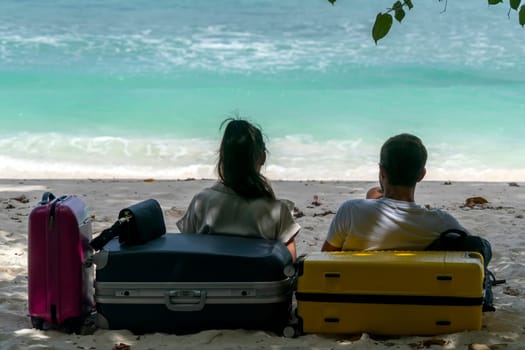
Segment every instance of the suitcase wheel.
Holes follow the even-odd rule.
[[[286,337],[287,338],[295,338],[301,335],[302,327],[302,320],[301,318],[297,316],[297,309],[295,308],[296,309],[291,312],[292,316],[282,329],[282,336]]]
[[[32,327],[36,329],[43,330],[44,328],[44,321],[42,318],[36,317],[31,317],[31,321]]]
[[[81,318],[69,318],[64,321],[64,322],[59,328],[63,331],[70,334],[73,333],[79,333],[82,327],[83,323],[83,319]]]
[[[294,338],[300,335],[299,332],[298,327],[295,325],[289,325],[283,328],[282,335],[287,338]]]

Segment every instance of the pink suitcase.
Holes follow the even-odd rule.
[[[56,326],[72,330],[81,325],[84,318],[93,308],[93,268],[88,266],[85,262],[90,252],[88,244],[92,237],[91,220],[86,204],[79,198],[75,196],[64,196],[57,198],[47,191],[40,202],[31,212],[29,218],[28,247],[28,307],[33,327],[40,329]]]

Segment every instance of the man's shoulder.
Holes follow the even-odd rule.
[[[343,202],[342,205],[369,205],[372,203],[376,202],[378,200],[369,199],[357,198],[355,199],[349,199]]]
[[[437,208],[426,208],[426,214],[424,217],[426,222],[431,223],[435,229],[440,231],[444,231],[448,229],[460,229],[464,230],[456,218],[450,213],[445,210]]]
[[[450,218],[454,219],[454,216],[446,210],[438,208],[434,208],[422,207],[431,215],[439,216],[445,218]]]
[[[363,199],[359,198],[361,199],[350,199],[345,201],[341,204],[340,209],[347,210],[354,210],[368,208],[377,207],[381,204],[377,201],[379,200],[371,199]]]

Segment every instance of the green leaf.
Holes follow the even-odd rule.
[[[395,11],[402,10],[403,5],[402,5],[401,1],[396,1],[393,6],[393,10]]]
[[[396,1],[393,6],[393,9],[395,12],[394,16],[397,21],[400,22],[402,21],[405,16],[405,12],[403,9],[403,3],[402,5],[401,1]]]
[[[402,9],[394,11],[396,12],[394,16],[397,21],[401,23],[401,22],[405,16],[405,11]]]
[[[404,2],[405,4],[408,8],[410,11],[413,7],[413,4],[411,0],[405,0]]]
[[[517,10],[521,2],[521,0],[509,0],[510,4],[510,7],[515,10]]]
[[[488,0],[488,4],[491,5],[495,5],[503,2],[503,0]]]
[[[337,0],[327,0],[333,5],[334,5],[336,1]]]
[[[519,23],[522,27],[525,26],[525,5],[522,5],[519,12]]]
[[[393,19],[391,15],[387,13],[378,13],[372,30],[372,36],[377,46],[378,39],[379,40],[385,37],[388,33],[393,23]]]

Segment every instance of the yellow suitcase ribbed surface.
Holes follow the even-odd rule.
[[[425,335],[445,333],[467,330],[477,330],[481,328],[481,303],[472,302],[483,298],[483,259],[478,253],[458,252],[419,252],[367,251],[361,252],[314,253],[306,256],[301,264],[297,285],[297,312],[302,324],[302,331],[306,333],[353,333],[364,332],[389,335]],[[461,305],[464,299],[472,304]],[[341,296],[350,300],[341,302]],[[372,298],[372,302],[367,302],[368,295]],[[447,305],[451,298],[456,302]],[[357,295],[359,302],[352,301]],[[437,304],[432,306],[433,300],[437,300]],[[384,304],[383,300],[390,300]],[[398,299],[402,300],[398,305]]]

